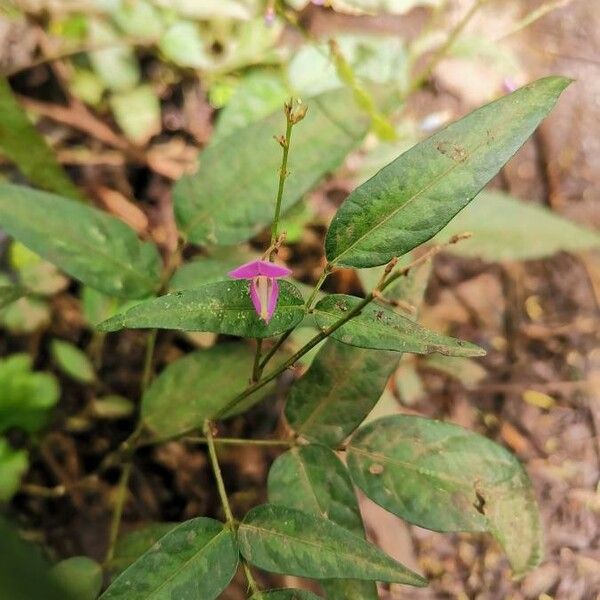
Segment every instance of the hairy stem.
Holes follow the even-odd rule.
[[[127,493],[127,488],[132,469],[132,463],[127,461],[123,466],[117,489],[117,493],[115,501],[115,505],[109,533],[109,542],[107,551],[104,562],[106,566],[113,558],[117,539],[119,534],[121,520]]]
[[[286,180],[288,173],[287,168],[289,152],[290,147],[292,130],[294,124],[288,113],[287,120],[285,137],[279,141],[283,149],[282,160],[279,173],[279,181],[277,194],[275,211],[271,231],[271,246],[273,246],[276,242],[278,234],[278,227],[280,216],[282,199]]]

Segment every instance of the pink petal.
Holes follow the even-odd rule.
[[[292,271],[286,267],[262,260],[255,260],[244,264],[229,272],[229,276],[235,279],[249,279],[260,275],[270,277],[284,277],[290,275]]]
[[[267,313],[267,317],[266,324],[270,321],[274,313],[277,303],[279,295],[279,285],[276,279],[273,279],[269,297],[268,302]]]
[[[258,292],[256,288],[256,282],[253,280],[251,280],[250,285],[250,296],[254,307],[257,314],[260,316],[261,312],[261,306],[259,297]]]

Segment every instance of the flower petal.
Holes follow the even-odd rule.
[[[257,276],[278,277],[284,277],[290,275],[292,271],[286,267],[262,260],[255,260],[244,264],[229,272],[229,276],[235,279],[249,279]]]
[[[266,324],[270,321],[274,313],[277,303],[279,295],[279,285],[276,279],[273,279],[269,297],[268,302],[267,311],[267,315]]]
[[[255,280],[250,280],[250,296],[254,307],[257,314],[260,316],[261,312],[261,306],[257,288],[256,289],[256,284]]]

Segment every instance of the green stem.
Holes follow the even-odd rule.
[[[149,333],[147,340],[143,372],[142,376],[141,387],[142,393],[145,392],[149,385],[152,378],[152,372],[154,353],[157,337],[158,329],[152,329]]]
[[[279,180],[275,212],[271,232],[271,247],[275,244],[277,240],[279,219],[280,219],[281,206],[285,182],[288,173],[287,168],[292,130],[294,123],[288,114],[287,120],[285,137],[282,144],[283,150],[282,160],[279,175]]]
[[[328,276],[331,272],[332,267],[328,263],[324,269],[311,294],[306,302],[306,307],[309,312],[312,308],[312,305],[320,289]]]
[[[291,447],[296,443],[292,440],[260,439],[228,438],[213,438],[212,442],[216,445],[232,445],[236,446],[247,445],[274,447]],[[204,444],[208,444],[209,442],[207,437],[202,437],[188,436],[180,439],[184,442]]]
[[[289,337],[293,333],[294,329],[292,328],[283,333],[277,341],[266,354],[259,365],[259,377],[254,380],[258,381],[262,375],[262,372],[271,359],[277,351]],[[313,290],[306,302],[306,308],[308,312],[312,309],[312,305],[317,295],[325,280],[331,272],[329,263],[325,268]]]
[[[127,461],[123,466],[118,484],[114,510],[109,533],[109,543],[104,562],[105,566],[113,559],[116,543],[120,528],[121,520],[127,493],[127,487],[132,469],[132,463]]]
[[[262,372],[268,363],[278,350],[294,331],[294,328],[292,328],[283,333],[275,343],[269,350],[264,357],[260,363],[259,368],[259,378],[256,379],[257,382],[261,375],[262,377]]]
[[[262,598],[260,587],[258,585],[252,574],[251,570],[246,560],[242,558],[242,564],[244,571],[248,584],[250,591],[253,596],[256,595],[260,598]]]
[[[262,338],[256,338],[256,348],[253,368],[252,375],[252,381],[255,382],[259,380],[262,372],[261,365],[261,360],[262,342],[263,342]]]
[[[203,429],[208,447],[211,464],[212,468],[217,484],[218,491],[220,499],[225,515],[227,523],[233,528],[235,525],[235,520],[232,513],[222,475],[218,461],[214,439],[212,431],[212,423],[206,419]]]
[[[208,448],[212,469],[216,480],[219,495],[227,523],[232,530],[235,530],[236,524],[229,502],[219,463],[215,445],[216,441],[212,432],[212,424],[209,420],[205,420],[203,430]],[[260,594],[260,588],[252,575],[248,565],[244,559],[242,559],[242,565],[252,594]]]

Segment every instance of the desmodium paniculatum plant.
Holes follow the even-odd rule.
[[[446,235],[443,230],[501,169],[550,111],[569,80],[547,76],[466,115],[403,153],[349,195],[331,222],[325,240],[326,266],[312,291],[290,277],[292,272],[277,256],[287,239],[281,225],[287,210],[360,144],[370,127],[370,115],[358,105],[352,89],[339,89],[285,104],[285,133],[272,142],[283,122],[281,110],[212,142],[202,153],[198,170],[176,183],[172,198],[181,244],[163,261],[153,243],[140,240],[125,223],[82,202],[8,183],[0,183],[0,227],[13,238],[86,286],[89,310],[101,320],[96,330],[106,333],[131,328],[149,329],[138,425],[122,445],[108,454],[99,468],[119,467],[121,475],[105,566],[112,578],[101,599],[212,599],[218,597],[241,567],[245,572],[251,599],[318,598],[307,590],[260,590],[252,568],[318,580],[328,598],[376,600],[376,581],[424,587],[427,581],[367,541],[354,487],[388,511],[410,523],[439,532],[489,532],[500,543],[517,577],[540,562],[542,547],[539,517],[530,481],[518,461],[500,445],[453,424],[402,414],[365,422],[403,353],[474,358],[486,354],[480,346],[426,329],[402,306],[419,301],[412,283],[436,253],[469,237],[458,230]],[[125,536],[119,536],[122,508],[136,450],[182,437],[206,446],[225,521],[199,516],[181,523],[159,523]],[[282,448],[268,476],[268,501],[243,514],[233,514],[219,463],[219,447],[245,444]],[[219,436],[220,424],[269,396],[278,377],[318,346],[309,368],[288,389],[284,412],[290,433],[282,439],[239,439]],[[175,360],[153,379],[153,350],[160,329],[225,334],[228,339]],[[362,297],[321,292],[328,275],[340,268],[369,269],[380,267],[371,289]],[[270,243],[259,256],[239,245],[269,227]],[[299,328],[313,328],[314,334],[293,352],[286,343]],[[202,258],[183,264],[184,247],[194,245],[206,249]],[[113,298],[110,313],[99,309],[95,296]],[[62,564],[62,571],[93,569],[93,564]],[[127,400],[113,400],[102,409],[121,410]],[[408,254],[436,236],[436,241],[415,254]],[[56,356],[64,362],[65,347],[56,346]],[[9,303],[19,296],[1,288]]]

